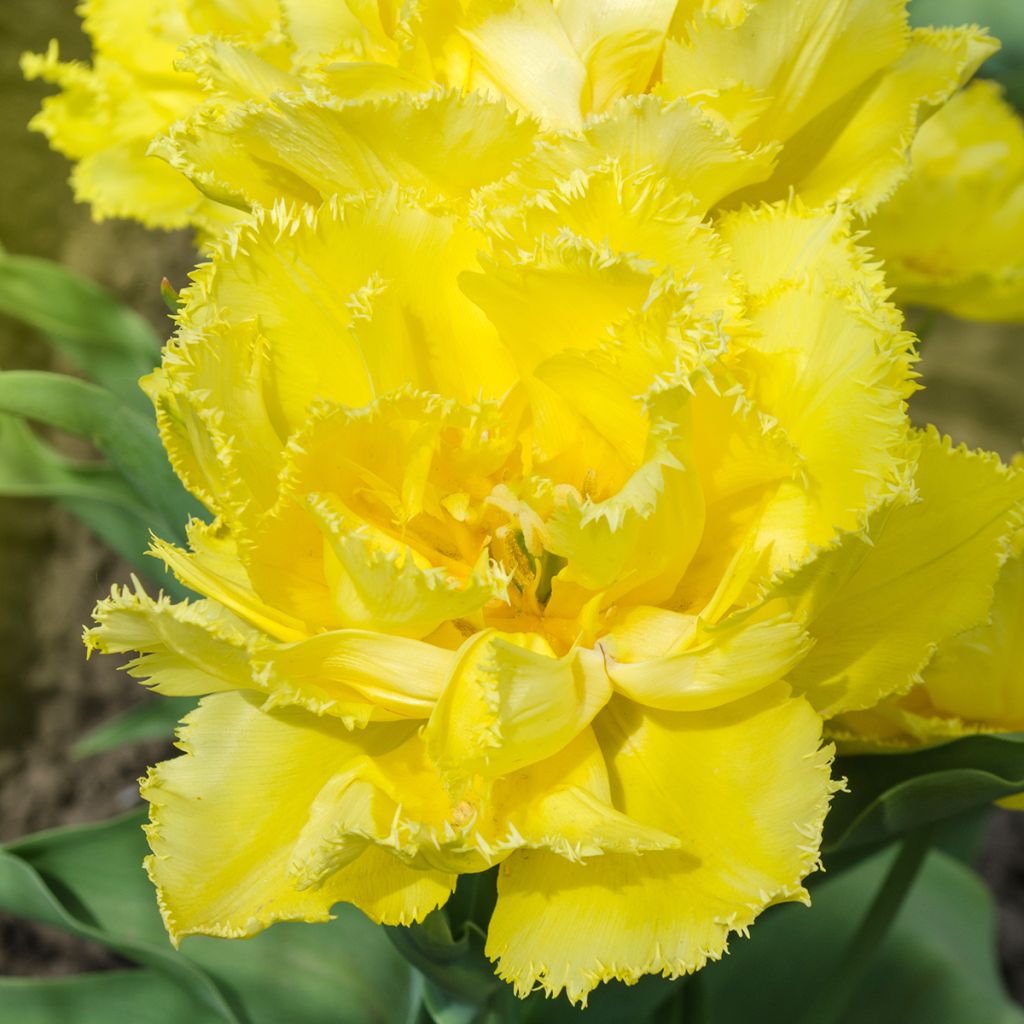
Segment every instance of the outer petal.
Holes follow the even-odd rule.
[[[375,747],[385,750],[406,738],[410,725],[382,725],[351,734],[339,721],[298,711],[264,713],[250,700],[238,694],[220,694],[206,699],[187,719],[179,739],[187,754],[153,768],[143,785],[143,794],[151,805],[150,843],[153,851],[146,866],[157,888],[165,924],[174,941],[192,933],[244,938],[279,920],[325,921],[336,901],[353,902],[373,918],[394,924],[417,921],[446,900],[455,879],[443,873],[411,868],[379,851],[336,872],[318,888],[299,891],[289,871],[292,852],[320,790],[336,774]]]
[[[310,632],[305,624],[283,611],[264,602],[255,591],[239,555],[234,535],[219,522],[209,526],[199,520],[192,520],[187,528],[191,551],[187,552],[158,539],[154,540],[151,554],[162,561],[184,585],[211,598],[269,636],[288,642],[304,638]]]
[[[1020,628],[1024,617],[1024,535],[1019,534],[999,575],[988,620],[941,643],[917,686],[904,696],[891,699],[865,711],[842,715],[830,722],[830,728],[845,748],[853,750],[897,749],[939,742],[977,732],[1024,731],[1024,637]]]
[[[1020,627],[1024,620],[1024,535],[1018,534],[1015,544],[1000,572],[988,621],[940,645],[935,657],[924,673],[923,686],[929,701],[939,715],[1009,731],[1024,731],[1024,630]]]
[[[999,568],[1005,557],[1007,538],[1020,520],[1024,491],[1024,475],[1007,472],[996,457],[955,449],[931,430],[921,438],[922,448],[915,481],[917,501],[890,500],[872,514],[861,533],[851,533],[776,585],[772,593],[804,623],[816,646],[788,677],[825,716],[870,707],[889,695],[905,692],[916,682],[938,644],[979,623],[988,613]]]
[[[666,91],[672,96],[686,96],[720,112],[749,143],[787,139],[808,122],[899,56],[906,47],[905,0],[805,0],[799,4],[783,0],[761,0],[739,26],[731,26],[713,17],[697,15],[681,41],[669,45],[666,53],[664,79]]]
[[[915,29],[906,52],[873,85],[840,106],[848,109],[826,111],[787,145],[775,175],[776,193],[794,183],[800,195],[810,203],[826,202],[838,195],[845,195],[861,213],[871,214],[907,176],[910,168],[910,147],[920,124],[974,74],[980,64],[999,47],[994,39],[976,28],[934,30]],[[832,135],[826,148],[822,145],[823,131]]]
[[[691,194],[697,202],[693,212],[702,216],[723,197],[769,178],[777,147],[765,145],[746,151],[726,129],[681,100],[667,104],[651,96],[625,98],[613,105],[606,116],[589,122],[579,134],[542,142],[487,199],[493,203],[508,195],[516,203],[526,191],[570,190],[580,171],[588,172],[605,164],[610,154],[616,158],[625,177],[642,171],[670,181],[676,194]]]
[[[215,324],[203,338],[176,338],[165,348],[161,367],[141,380],[141,385],[155,405],[158,427],[171,464],[188,489],[215,513],[235,520],[244,510],[254,512],[271,507],[276,497],[277,481],[285,439],[277,430],[271,416],[270,347],[254,322],[233,325]]]
[[[524,997],[538,984],[551,996],[565,989],[571,1001],[585,1003],[587,994],[599,983],[616,977],[631,983],[647,972],[673,976],[695,970],[724,953],[730,931],[743,932],[765,906],[783,900],[807,900],[800,881],[817,863],[819,834],[830,794],[829,751],[820,749],[820,721],[805,702],[789,698],[784,686],[712,711],[688,714],[646,711],[620,698],[613,701],[595,724],[599,739],[611,763],[612,786],[628,815],[680,837],[679,851],[648,852],[639,858],[608,854],[579,865],[543,852],[518,852],[505,862],[499,874],[499,899],[488,930],[487,954],[498,962],[498,973]]]
[[[151,689],[168,696],[192,696],[227,690],[255,688],[249,663],[253,647],[262,635],[215,602],[206,600],[174,604],[162,594],[156,601],[148,597],[136,578],[134,592],[115,586],[110,597],[98,604],[93,614],[98,626],[86,631],[84,637],[88,650],[109,653],[139,652],[140,657],[124,666],[130,675],[144,680]]]
[[[372,350],[364,351],[362,336],[352,328],[373,314],[375,298],[392,288],[400,315],[389,320],[389,356],[402,362],[387,371],[409,384],[468,401],[503,394],[514,380],[510,358],[481,312],[459,291],[458,278],[463,269],[475,269],[483,237],[454,216],[428,211],[409,198],[393,193],[347,205],[333,203],[300,217],[280,208],[255,218],[254,223],[224,243],[211,264],[198,271],[181,318],[183,336],[202,335],[216,321],[256,322],[267,347],[263,394],[270,420],[280,436],[287,439],[306,419],[312,404],[319,399],[360,408],[394,382],[379,380],[374,372],[388,363]],[[378,333],[368,340],[377,345],[383,337]]]
[[[570,232],[590,242],[596,249],[635,255],[651,263],[658,274],[668,270],[695,287],[691,301],[698,315],[721,317],[731,327],[739,315],[740,285],[732,275],[728,253],[710,225],[694,213],[699,203],[689,192],[678,192],[679,182],[655,177],[649,170],[626,174],[617,160],[579,177],[569,189],[524,191],[518,204],[510,205],[515,190],[511,187],[494,194],[501,202],[481,202],[476,212],[494,235],[494,245],[507,252],[528,251],[536,246],[539,236],[555,237]]]
[[[904,401],[915,390],[913,337],[902,330],[900,313],[888,303],[879,271],[852,242],[848,213],[807,212],[800,204],[779,204],[726,216],[722,223],[723,237],[732,244],[741,273],[749,276],[752,295],[748,315],[754,331],[728,357],[758,407],[776,419],[804,460],[805,486],[787,486],[765,516],[761,531],[773,547],[773,565],[780,566],[805,555],[809,545],[830,542],[836,528],[853,529],[862,513],[891,485],[903,467],[907,422]]]
[[[272,694],[272,705],[297,703],[317,712],[366,720],[384,711],[385,717],[426,718],[442,693],[455,653],[419,641],[361,630],[339,630],[322,633],[298,643],[262,648],[256,655],[253,666],[262,686]]]
[[[434,200],[465,201],[473,190],[505,176],[516,160],[527,155],[536,132],[534,125],[476,94],[425,92],[414,80],[395,94],[376,96],[363,89],[360,102],[345,101],[325,93],[278,95],[271,103],[247,104],[224,112],[218,105],[201,108],[190,118],[175,125],[154,149],[206,193],[234,206],[271,205],[282,200],[318,205],[336,193],[346,197],[368,191],[385,191],[397,182],[410,189],[422,189]]]
[[[585,728],[558,753],[495,782],[490,798],[495,823],[494,834],[503,838],[506,849],[546,849],[571,861],[612,853],[635,854],[652,850],[675,849],[680,843],[674,836],[646,825],[615,809],[604,754],[591,728]]]
[[[650,84],[661,55],[666,33],[677,4],[675,0],[561,0],[557,7],[558,14],[575,49],[582,57],[587,68],[590,94],[584,101],[589,111],[600,112],[620,96],[645,92]]]
[[[467,14],[458,29],[469,49],[468,74],[463,86],[502,98],[554,128],[572,128],[581,124],[587,83],[587,71],[566,33],[553,6],[546,0],[518,0],[514,4],[495,0],[470,0]]]

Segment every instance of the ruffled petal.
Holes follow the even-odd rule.
[[[383,364],[379,354],[362,349],[360,335],[350,329],[372,313],[376,296],[393,288],[400,315],[388,321],[398,334],[389,342],[391,358],[405,360],[388,371],[408,383],[467,400],[503,394],[514,380],[510,358],[483,315],[458,288],[460,272],[478,268],[477,253],[483,242],[481,235],[452,215],[429,211],[412,199],[394,193],[349,204],[331,203],[301,217],[282,208],[261,215],[219,250],[211,263],[196,272],[182,319],[182,336],[201,334],[227,310],[239,310],[235,320],[256,323],[265,342],[266,381],[263,396],[270,419],[281,438],[290,436],[304,421],[317,399],[360,408],[378,394],[381,383],[373,372]]]
[[[684,37],[667,45],[663,85],[668,95],[688,97],[719,113],[747,143],[787,140],[823,110],[837,102],[902,54],[907,44],[905,0],[805,0],[799,4],[783,0],[761,0],[738,26],[700,12],[684,30]]]
[[[353,734],[334,718],[317,718],[303,711],[260,712],[257,702],[238,694],[219,694],[206,699],[186,720],[179,739],[185,754],[152,769],[141,790],[151,806],[149,873],[157,887],[163,919],[174,941],[191,934],[247,937],[280,920],[324,921],[330,917],[330,908],[340,901],[353,902],[373,918],[390,924],[411,924],[445,902],[454,884],[453,875],[409,867],[382,850],[371,851],[324,879],[320,886],[300,889],[289,869],[295,848],[318,794],[333,777],[369,752],[386,751],[402,741],[415,726],[381,725]]]
[[[636,614],[630,617],[631,658],[627,661],[609,660],[607,671],[617,691],[639,704],[658,709],[676,711],[700,711],[716,707],[744,697],[778,681],[805,656],[810,647],[809,639],[800,625],[785,615],[762,620],[748,613],[735,615],[710,628],[694,622],[692,628],[671,646],[675,649],[661,655],[638,661],[635,639],[638,625]],[[616,629],[612,629],[601,645],[611,660],[618,652]]]
[[[396,181],[411,189],[422,188],[433,201],[466,202],[472,191],[502,177],[516,160],[528,154],[537,129],[532,123],[475,94],[424,92],[421,83],[399,79],[358,89],[358,103],[322,94],[296,93],[276,96],[272,103],[248,104],[225,111],[218,105],[203,107],[160,139],[153,149],[205,193],[235,207],[272,206],[281,200],[316,205],[336,194],[351,196],[368,191],[387,191]]]
[[[578,134],[539,142],[531,156],[520,161],[488,201],[499,201],[508,187],[515,203],[525,190],[543,194],[550,190],[572,191],[581,172],[596,170],[614,156],[624,177],[643,172],[669,181],[676,195],[691,195],[695,201],[694,212],[700,217],[724,197],[769,178],[778,149],[774,144],[745,149],[733,135],[703,112],[681,101],[666,104],[650,96],[624,98],[613,105],[605,116],[587,123]]]
[[[1024,642],[1019,624],[1024,620],[1024,534],[1016,534],[994,587],[994,599],[987,619],[975,627],[943,641],[922,674],[920,683],[905,695],[884,701],[868,710],[837,716],[828,726],[845,749],[874,751],[927,745],[981,732],[1024,732]]]
[[[920,436],[921,449],[912,492],[889,499],[870,516],[862,530],[851,533],[776,585],[772,593],[805,625],[816,645],[788,678],[826,717],[872,706],[888,696],[905,692],[918,680],[938,644],[980,623],[989,613],[995,584],[1011,533],[1021,519],[1024,497],[1024,475],[1007,471],[996,456],[954,448],[931,430]]]
[[[488,630],[468,640],[457,656],[443,692],[424,731],[424,740],[433,760],[450,780],[470,780],[476,775],[495,779],[553,756],[585,729],[611,696],[611,685],[599,653],[579,648],[559,659],[542,636],[526,634],[501,634]]]
[[[613,977],[633,983],[646,972],[673,976],[696,970],[724,953],[730,932],[744,932],[760,911],[773,902],[808,899],[800,881],[817,865],[820,832],[832,785],[829,779],[830,751],[820,749],[820,721],[803,700],[788,698],[786,689],[773,687],[750,699],[710,711],[689,714],[648,711],[619,698],[598,718],[594,728],[609,759],[613,789],[627,814],[680,838],[680,850],[644,853],[641,857],[606,854],[579,865],[545,852],[517,852],[499,870],[498,903],[488,929],[487,954],[497,962],[497,972],[524,997],[538,985],[552,996],[564,990],[572,1002],[583,1003],[594,986]]]
[[[351,724],[364,724],[371,719],[428,718],[443,690],[454,658],[453,652],[416,640],[359,630],[342,630],[322,633],[297,643],[261,648],[253,658],[253,668],[262,688],[271,695],[267,707],[298,704],[319,714],[336,715]]]
[[[785,487],[765,513],[761,528],[764,540],[772,545],[773,564],[779,568],[805,556],[810,545],[829,543],[836,529],[853,529],[866,509],[891,487],[904,468],[907,420],[904,402],[915,389],[913,337],[902,329],[902,316],[890,305],[878,271],[853,244],[848,214],[811,213],[795,203],[743,211],[723,219],[722,236],[733,244],[741,270],[750,272],[752,292],[748,315],[753,331],[728,357],[757,407],[774,417],[801,456],[805,485]]]
[[[827,111],[787,144],[775,175],[777,191],[793,186],[808,203],[823,203],[840,194],[856,206],[858,212],[869,216],[909,174],[911,145],[920,125],[972,76],[982,62],[999,47],[995,39],[976,28],[955,29],[914,29],[906,52],[872,85],[842,105],[848,109]],[[823,146],[822,132],[828,132],[829,144]]]
[[[572,128],[581,124],[587,83],[587,70],[568,37],[553,5],[546,0],[518,0],[514,5],[498,0],[471,0],[457,31],[468,48],[466,77],[460,85],[499,98],[505,98],[514,106],[557,128]]]
[[[241,560],[236,540],[222,523],[207,524],[193,519],[188,526],[189,552],[158,539],[154,539],[151,554],[165,563],[184,586],[209,597],[267,635],[286,642],[302,639],[311,632],[304,623],[286,612],[263,601],[256,592]]]
[[[84,637],[88,652],[115,653],[138,652],[140,656],[127,664],[124,669],[133,677],[145,681],[149,688],[167,696],[192,696],[228,690],[254,688],[249,656],[262,635],[212,600],[204,600],[174,604],[164,594],[155,600],[149,597],[135,578],[134,589],[114,587],[110,597],[99,603],[93,613],[97,626],[85,631]]]

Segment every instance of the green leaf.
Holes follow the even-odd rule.
[[[586,1011],[575,1007],[563,996],[553,1000],[545,998],[542,993],[533,994],[526,1003],[525,1024],[615,1024],[626,1021],[638,1023],[663,1019],[655,1014],[688,983],[688,979],[667,980],[659,976],[645,976],[634,985],[629,986],[620,982],[603,983],[590,994]],[[671,1018],[674,1023],[689,1024],[689,1018],[684,1016],[679,1018]]]
[[[196,706],[196,700],[191,698],[148,697],[139,703],[118,714],[91,730],[72,747],[72,756],[77,759],[83,759],[123,745],[162,739],[170,740],[179,721]]]
[[[323,1021],[343,1021],[347,1024],[407,1024],[420,1000],[420,981],[387,941],[383,931],[350,906],[338,906],[336,920],[326,924],[280,924],[245,942],[198,938],[186,939],[180,952],[170,946],[158,914],[154,892],[141,867],[147,849],[141,829],[143,814],[137,812],[96,826],[56,830],[17,841],[0,850],[0,909],[56,926],[101,943],[170,979],[209,1011],[230,1024],[319,1024]]]
[[[839,757],[835,774],[847,777],[849,792],[837,794],[827,820],[823,849],[827,854],[882,843],[920,827],[970,813],[997,800],[1024,791],[1024,735],[978,735],[914,753]]]
[[[144,557],[150,541],[148,512],[134,491],[117,472],[101,464],[75,461],[62,456],[38,438],[21,419],[0,414],[0,497],[56,498],[95,532],[119,554],[173,596],[179,599],[189,594],[173,577],[160,578],[153,560]]]
[[[73,460],[59,454],[35,435],[23,421],[10,416],[0,415],[0,495],[7,497],[39,497],[80,499],[108,504],[135,515],[143,522],[147,509],[130,486],[111,467],[98,463]]]
[[[221,1017],[193,999],[186,991],[153,970],[124,970],[49,979],[21,978],[0,978],[0,1024],[107,1024],[119,1020],[129,1021],[133,1024],[168,1024],[184,1020],[191,1024],[220,1024]]]
[[[933,850],[886,939],[882,942],[842,1020],[847,1024],[1024,1024],[1024,1013],[1007,998],[996,967],[994,910],[987,890],[977,875],[957,860]],[[771,909],[752,927],[750,940],[734,941],[729,956],[701,972],[706,1021],[791,1024],[841,967],[847,945],[891,864],[893,850],[884,850],[838,876],[828,877],[814,889],[812,908],[788,905]]]
[[[144,320],[97,285],[50,261],[10,254],[0,248],[0,311],[45,333],[62,353],[80,370],[141,412],[147,412],[148,402],[138,386],[138,379],[153,369],[159,357],[160,341]]]
[[[87,440],[106,457],[140,501],[144,516],[154,531],[169,539],[185,540],[184,527],[190,517],[202,515],[202,509],[174,475],[160,440],[152,415],[144,416],[120,401],[106,389],[66,375],[34,371],[0,371],[0,412],[45,424]]]
[[[101,943],[133,961],[160,972],[229,1024],[242,1024],[212,979],[192,962],[174,952],[166,940],[148,881],[141,868],[142,841],[141,816],[137,812],[104,825],[54,831],[23,839],[0,850],[0,909],[71,932],[79,937]]]

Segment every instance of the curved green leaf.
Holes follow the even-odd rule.
[[[96,826],[55,830],[17,841],[0,850],[0,909],[56,926],[101,943],[171,980],[219,1019],[234,1024],[318,1024],[322,1021],[343,1021],[347,1024],[406,1024],[420,1000],[420,982],[377,927],[352,907],[338,906],[336,920],[323,925],[280,924],[245,942],[197,938],[187,939],[179,952],[171,948],[159,917],[154,893],[141,865],[147,849],[141,829],[143,814],[137,812]]]
[[[138,387],[138,378],[152,370],[159,358],[160,341],[142,318],[95,284],[48,260],[13,255],[0,248],[0,312],[42,331],[76,367],[142,413],[149,409],[148,401]]]
[[[194,698],[159,697],[150,695],[135,705],[95,727],[75,743],[71,751],[74,758],[83,759],[123,745],[163,739],[170,741],[177,725],[184,716],[197,705]]]
[[[106,457],[139,499],[152,529],[169,539],[185,540],[184,528],[190,517],[202,515],[202,509],[174,475],[159,438],[153,417],[143,415],[126,405],[104,388],[63,374],[34,371],[0,371],[0,412],[41,423],[85,439]]]
[[[837,759],[836,774],[846,776],[850,792],[837,794],[827,820],[823,850],[828,854],[881,843],[921,827],[971,812],[997,800],[1024,791],[1024,735],[977,735],[914,753],[848,756]]]
[[[192,998],[187,991],[153,970],[125,970],[56,978],[0,978],[0,1024],[108,1024],[119,1019],[135,1024],[168,1024],[185,1020],[192,1024],[218,1024],[223,1019]]]
[[[173,596],[180,599],[189,594],[173,577],[161,578],[153,561],[144,557],[150,542],[149,514],[132,488],[108,466],[74,461],[59,454],[38,438],[22,420],[0,413],[0,497],[57,499],[95,532],[115,551]]]
[[[973,871],[940,851],[932,851],[887,938],[881,944],[840,1024],[1024,1024],[1024,1013],[1008,999],[996,968],[994,908],[985,886]],[[815,887],[811,909],[789,904],[768,911],[755,925],[748,940],[734,942],[729,956],[698,975],[706,1002],[705,1021],[756,1021],[760,1024],[792,1024],[841,967],[849,941],[887,872],[894,851],[885,850]]]

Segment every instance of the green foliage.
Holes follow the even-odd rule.
[[[94,383],[62,374],[27,371],[0,372],[0,497],[49,497],[63,503],[120,554],[175,597],[185,597],[186,591],[145,557],[151,531],[173,541],[183,542],[185,525],[191,516],[202,516],[202,509],[175,477],[159,439],[151,409],[137,382],[140,376],[151,371],[159,357],[159,340],[143,320],[99,287],[48,261],[10,255],[0,248],[0,311],[45,333],[62,354]],[[29,422],[77,436],[92,444],[103,460],[71,460],[28,427]]]
[[[337,920],[323,925],[280,925],[244,943],[194,937],[185,941],[180,952],[171,948],[158,914],[153,890],[141,867],[146,850],[139,812],[96,826],[56,830],[15,842],[0,851],[0,909],[64,929],[83,938],[99,942],[146,968],[145,977],[155,979],[152,998],[196,1007],[196,1020],[245,1024],[269,1024],[340,1021],[350,1024],[406,1024],[419,1002],[419,980],[380,930],[353,908],[339,906]],[[49,983],[39,982],[16,993],[22,1016],[13,1015],[6,1001],[0,1002],[0,1024],[20,1024],[27,1020],[58,1024],[79,1018],[61,1015],[62,999],[73,992],[50,994]],[[129,984],[123,981],[87,989],[95,1006],[107,999],[112,1021]],[[169,1016],[155,1019],[164,1022],[186,1018]]]
[[[988,735],[969,737],[915,753],[853,756],[837,760],[836,773],[847,778],[849,792],[837,796],[826,821],[825,855],[881,844],[921,827],[959,817],[1024,790],[1024,735]]]
[[[1024,1024],[1024,1015],[1006,996],[994,962],[995,923],[992,902],[982,881],[958,860],[933,849],[886,939],[880,944],[855,995],[839,1022],[848,1024]],[[873,893],[879,888],[895,853],[887,849],[815,887],[811,910],[794,904],[776,908],[763,915],[748,940],[734,942],[729,956],[700,975],[706,1004],[700,1023],[756,1021],[760,1024],[789,1024],[800,1019],[805,1007],[844,970],[849,942]]]
[[[107,1024],[120,1019],[134,1024],[169,1024],[181,1021],[190,1024],[218,1024],[223,1019],[190,996],[187,990],[176,985],[158,972],[150,970],[125,970],[43,980],[16,978],[0,978],[0,1024],[54,1024],[59,1021],[80,1024]]]
[[[159,357],[160,341],[142,318],[120,303],[100,287],[51,261],[14,255],[0,249],[0,312],[37,329],[48,337],[59,351],[78,369],[142,414],[149,413],[148,402],[138,387],[138,378],[151,371]]]
[[[72,756],[78,759],[88,758],[123,745],[167,738],[171,736],[177,724],[196,704],[195,699],[149,696],[144,700],[97,726],[80,739],[72,748]]]
[[[185,541],[184,524],[201,510],[173,474],[151,415],[146,417],[100,386],[61,374],[32,371],[7,371],[0,374],[0,413],[39,423],[87,440],[107,458],[110,480],[118,482],[119,487],[110,489],[110,500],[139,515],[144,524],[165,538]]]

